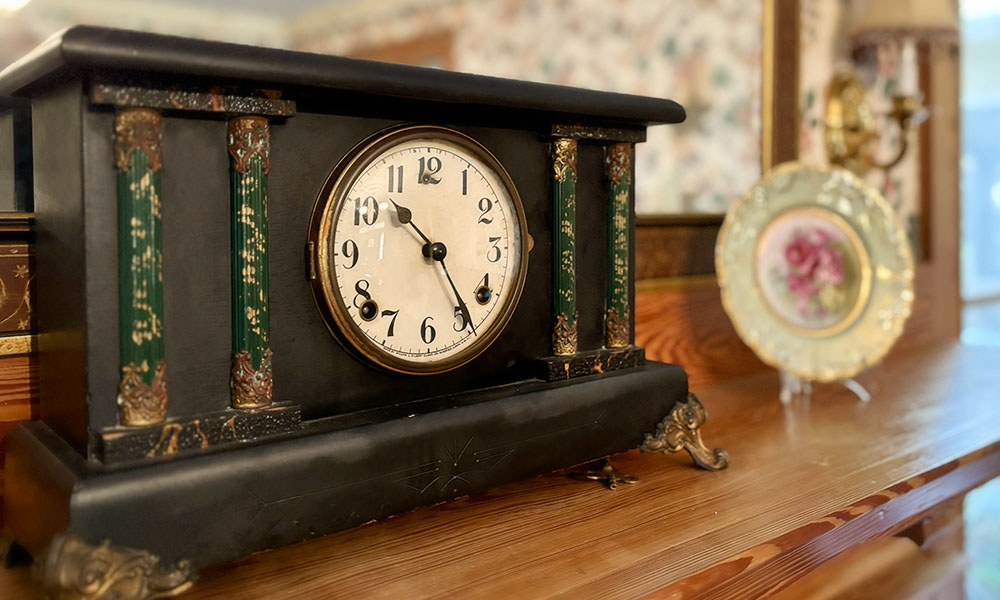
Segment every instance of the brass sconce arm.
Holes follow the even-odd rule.
[[[921,106],[920,98],[913,96],[894,96],[892,111],[886,116],[900,127],[901,137],[897,153],[892,159],[882,162],[875,159],[870,147],[872,142],[879,138],[873,113],[865,95],[864,88],[853,74],[846,73],[835,76],[828,89],[825,125],[825,136],[828,157],[832,164],[844,167],[858,174],[872,168],[888,170],[900,162],[908,149],[911,128],[927,118],[927,110]]]

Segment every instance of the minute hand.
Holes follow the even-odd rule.
[[[443,258],[439,260],[449,283],[454,293],[458,303],[458,306],[465,321],[472,331],[474,335],[478,335],[472,322],[471,315],[466,304],[462,299],[448,271],[447,267]]]

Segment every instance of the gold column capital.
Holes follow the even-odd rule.
[[[162,167],[162,128],[163,120],[161,114],[156,110],[145,108],[130,108],[120,110],[115,114],[114,129],[115,141],[114,145],[115,163],[117,170],[124,173],[129,170],[132,156],[136,150],[142,150],[147,158],[147,167],[153,172],[158,172]]]
[[[233,169],[242,174],[248,173],[250,168],[249,161],[254,156],[258,156],[261,160],[264,174],[269,174],[270,133],[268,119],[258,116],[240,116],[229,121],[228,130],[228,151],[233,160]]]
[[[567,172],[571,174],[574,184],[577,180],[576,166],[577,160],[577,140],[568,138],[559,138],[554,141],[555,154],[553,164],[555,180],[559,182],[566,181]]]
[[[606,157],[607,169],[607,174],[610,180],[616,185],[621,184],[623,177],[629,176],[631,169],[631,165],[632,143],[616,143],[608,145]]]

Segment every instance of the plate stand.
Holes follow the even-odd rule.
[[[807,401],[812,398],[813,381],[801,378],[785,371],[780,371],[781,387],[779,394],[779,398],[783,405],[789,406],[793,400]],[[855,378],[845,378],[837,381],[850,391],[863,403],[869,402],[872,397],[871,391]]]

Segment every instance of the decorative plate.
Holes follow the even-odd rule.
[[[786,163],[774,168],[729,209],[716,245],[716,266],[723,304],[740,337],[768,364],[807,380],[826,381],[849,377],[882,359],[900,335],[912,308],[914,263],[906,234],[891,205],[850,171]]]

